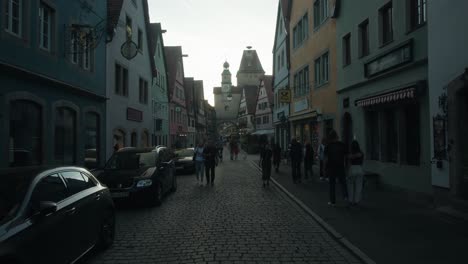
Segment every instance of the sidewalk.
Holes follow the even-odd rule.
[[[468,225],[461,223],[452,223],[438,215],[430,203],[423,204],[404,193],[375,188],[370,182],[366,187],[363,193],[363,200],[359,208],[348,208],[342,198],[339,186],[337,186],[337,207],[328,207],[328,181],[319,181],[316,167],[313,178],[308,180],[303,179],[301,184],[293,185],[289,166],[281,164],[279,173],[272,172],[272,176],[276,181],[318,215],[328,224],[377,263],[468,263],[468,253],[466,245],[468,245]],[[247,159],[258,165],[259,155],[248,155]]]

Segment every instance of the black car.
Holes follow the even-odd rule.
[[[108,188],[100,184],[98,180],[86,169],[75,167],[61,167],[52,169],[35,167],[0,170],[0,263],[73,263],[95,247],[105,248],[113,244],[115,228],[115,211],[113,202]]]
[[[158,146],[154,148],[123,148],[114,153],[108,161],[103,169],[99,170],[94,170],[93,173],[102,183],[109,187],[112,197],[116,199],[125,198],[140,201],[144,201],[152,205],[157,205],[161,204],[163,196],[170,191],[175,191],[177,188],[177,181],[174,168],[174,153],[169,149],[163,146]]]
[[[195,163],[193,160],[194,153],[194,148],[188,148],[184,149],[179,149],[175,151],[176,159],[175,165],[176,169],[176,171],[180,171],[194,173],[195,171]]]

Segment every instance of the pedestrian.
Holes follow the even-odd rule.
[[[322,138],[321,142],[318,148],[318,150],[319,168],[320,179],[321,181],[325,180],[324,169],[324,154],[326,139],[324,138]]]
[[[202,184],[203,186],[204,171],[205,165],[204,150],[204,146],[203,142],[200,142],[198,146],[194,148],[194,158],[196,174],[197,181],[201,187]]]
[[[234,157],[236,161],[238,158],[239,151],[239,147],[237,141],[234,141]]]
[[[313,174],[313,170],[312,172],[313,166],[314,152],[312,147],[310,143],[308,141],[305,146],[304,163],[304,171],[305,179],[308,179],[310,173],[310,177],[312,178]]]
[[[329,135],[327,145],[325,148],[324,153],[325,158],[324,159],[325,173],[329,179],[329,196],[330,200],[328,203],[329,205],[334,206],[336,202],[335,191],[336,180],[337,178],[340,182],[342,190],[342,194],[345,201],[349,200],[348,199],[347,187],[346,184],[345,177],[346,157],[347,159],[346,147],[343,142],[339,141],[338,136],[335,130],[332,130]]]
[[[263,187],[268,186],[269,186],[269,183],[271,175],[272,160],[273,152],[270,145],[267,142],[264,147],[260,156],[261,156],[260,163],[261,163],[262,173]]]
[[[217,152],[215,147],[211,141],[209,141],[203,152],[205,161],[205,171],[207,183],[207,185],[209,184],[214,185],[215,173],[215,169],[217,157]]]
[[[291,142],[291,146],[290,155],[291,160],[292,174],[293,182],[296,184],[301,182],[301,163],[303,154],[302,152],[302,148],[301,144],[296,140],[298,139],[293,138]]]
[[[273,163],[276,172],[279,172],[279,167],[281,160],[281,146],[280,148],[279,144],[275,143],[273,146]]]
[[[348,173],[348,187],[349,201],[350,205],[355,206],[361,201],[362,196],[363,180],[364,174],[362,166],[363,165],[364,155],[361,150],[359,144],[356,140],[353,140],[351,144],[351,150],[348,156],[348,160],[350,165]]]

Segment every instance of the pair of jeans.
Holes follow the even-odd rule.
[[[292,175],[293,181],[294,183],[300,180],[301,178],[301,161],[293,160],[291,165],[292,169]]]
[[[215,175],[215,163],[213,162],[206,162],[205,165],[205,170],[207,183],[214,183]]]
[[[348,197],[348,191],[345,176],[345,169],[343,168],[327,168],[327,175],[329,179],[329,188],[330,202],[334,204],[336,201],[336,197],[335,193],[336,189],[336,179],[338,179],[340,183],[343,197],[345,199],[349,198]]]
[[[203,182],[204,174],[204,170],[205,166],[204,165],[204,161],[195,161],[195,167],[197,180]]]
[[[348,182],[348,186],[349,202],[352,203],[356,203],[356,204],[360,202],[362,197],[363,181],[364,173],[361,165],[352,165],[349,169],[348,177],[347,182]]]

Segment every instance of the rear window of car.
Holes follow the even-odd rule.
[[[194,152],[194,150],[190,149],[180,149],[182,150],[178,150],[174,152],[180,157],[189,157],[193,156]]]
[[[106,165],[105,169],[117,169],[115,170],[124,169],[136,169],[149,166],[155,166],[157,156],[155,152],[121,152],[119,153],[115,153],[109,160]]]

